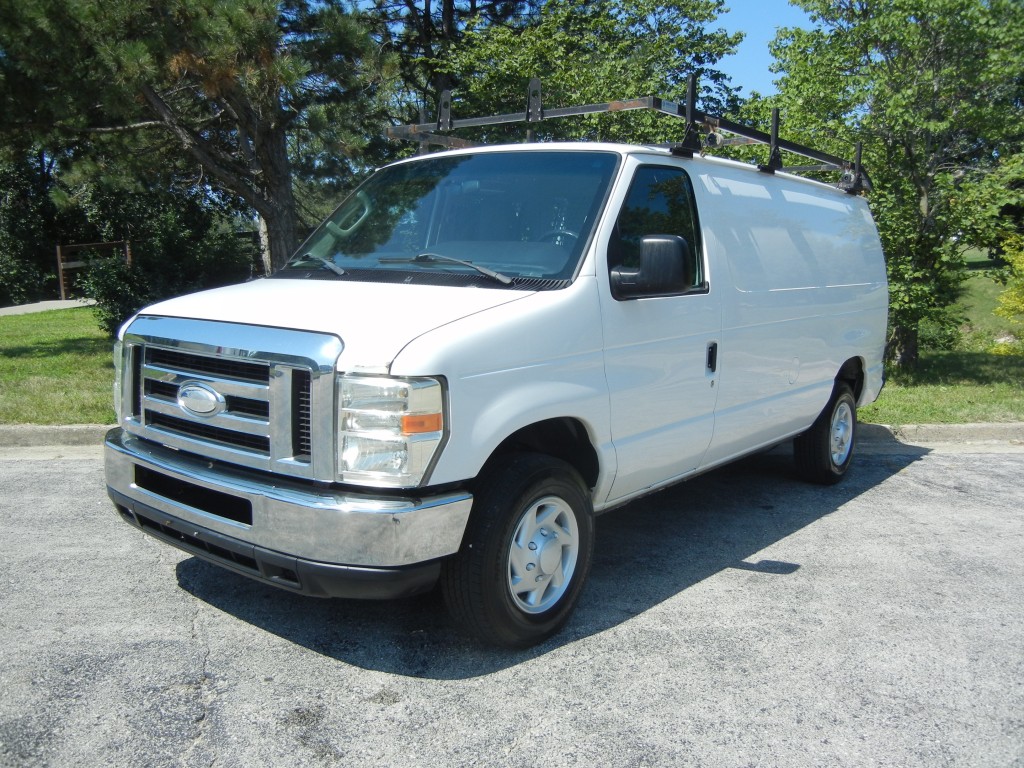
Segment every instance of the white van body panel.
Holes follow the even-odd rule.
[[[692,474],[701,466],[714,432],[718,374],[707,369],[708,346],[719,341],[722,321],[720,293],[712,281],[708,294],[617,300],[612,297],[606,255],[617,217],[636,169],[642,165],[685,167],[678,160],[659,155],[651,157],[629,157],[591,255],[601,287],[600,298],[611,427],[618,465],[616,478],[607,498],[595,494],[595,503],[611,505],[637,494]]]
[[[874,401],[881,386],[881,356],[886,322],[887,284],[880,244],[865,201],[821,184],[783,174],[753,173],[726,163],[712,163],[698,174],[695,186],[708,259],[716,273],[715,285],[722,288],[722,343],[719,355],[721,374],[716,412],[715,437],[705,459],[709,466],[805,431],[830,398],[837,372],[848,359],[860,358],[866,373],[862,402]]]
[[[573,418],[583,425],[600,456],[602,471],[599,486],[609,485],[616,463],[610,437],[597,280],[584,274],[565,290],[536,293],[514,304],[507,304],[445,325],[408,343],[391,367],[392,375],[414,376],[443,370],[448,386],[450,437],[430,479],[434,484],[452,482],[475,476],[500,443],[519,429],[553,418]]]

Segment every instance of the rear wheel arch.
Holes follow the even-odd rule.
[[[865,371],[865,365],[863,359],[855,357],[847,360],[841,367],[836,376],[836,387],[841,383],[845,383],[850,389],[853,394],[855,401],[859,403],[862,395],[866,380]]]

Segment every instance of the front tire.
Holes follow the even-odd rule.
[[[837,383],[829,403],[808,431],[796,438],[794,442],[794,456],[798,472],[808,481],[826,485],[837,483],[846,474],[854,453],[857,418],[856,413],[856,402],[850,387],[844,383]]]
[[[442,593],[451,614],[466,631],[487,643],[514,648],[528,647],[549,638],[565,624],[576,605],[590,567],[594,541],[593,512],[588,490],[576,471],[565,462],[539,454],[519,454],[506,459],[502,465],[482,476],[460,552],[444,563],[441,578]]]

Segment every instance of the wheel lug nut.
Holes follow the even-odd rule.
[[[535,565],[534,563],[528,563],[526,566],[526,571],[530,571],[534,570],[536,566]]]
[[[538,547],[538,546],[535,542],[531,541],[528,545],[528,548],[532,551],[536,551]]]

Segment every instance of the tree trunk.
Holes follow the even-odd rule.
[[[919,359],[919,340],[918,329],[901,326],[896,326],[892,330],[887,348],[887,358],[896,367],[906,369],[912,369],[916,367]]]
[[[292,255],[298,245],[298,223],[297,208],[292,187],[292,176],[287,150],[287,138],[284,130],[279,126],[274,126],[264,132],[256,143],[256,154],[260,162],[263,180],[261,199],[255,204],[261,220],[261,247],[265,241],[269,256],[264,252],[263,257],[265,266],[269,265],[268,273],[282,267]],[[263,227],[266,231],[264,241]]]
[[[275,100],[270,112],[277,117],[277,121],[260,119],[258,111],[239,94],[225,92],[224,99],[233,105],[242,153],[249,159],[243,164],[187,126],[161,95],[150,84],[144,83],[140,86],[143,95],[152,110],[178,139],[189,153],[216,179],[251,205],[261,218],[260,231],[262,257],[267,273],[283,266],[298,245],[297,231],[298,219],[292,187],[292,176],[287,149],[287,136],[279,99]]]
[[[282,267],[298,247],[297,220],[294,201],[289,188],[287,196],[290,204],[274,205],[260,214],[260,225],[261,253],[267,274]]]
[[[266,220],[261,214],[258,218],[258,238],[259,252],[262,265],[262,275],[269,275],[273,270],[273,265],[271,253],[270,236]]]

